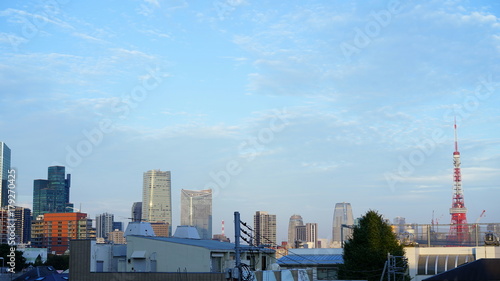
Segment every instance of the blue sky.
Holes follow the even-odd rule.
[[[18,171],[18,204],[31,208],[33,179],[46,178],[48,165],[65,165],[72,175],[71,201],[91,216],[104,212],[114,213],[117,220],[127,221],[132,203],[141,200],[142,173],[151,169],[171,170],[172,174],[173,217],[175,226],[179,221],[180,189],[214,188],[213,209],[214,233],[219,232],[221,220],[226,220],[226,233],[232,233],[232,212],[239,210],[243,220],[251,222],[255,211],[267,211],[278,216],[278,241],[286,240],[286,228],[291,215],[297,213],[307,222],[318,222],[321,238],[330,238],[334,205],[338,202],[350,202],[357,217],[374,208],[390,220],[399,215],[414,223],[430,223],[433,211],[441,223],[449,223],[452,188],[453,118],[457,118],[464,190],[469,222],[474,222],[485,209],[484,222],[499,222],[500,207],[495,194],[500,194],[500,71],[500,4],[495,1],[285,1],[218,0],[210,1],[88,1],[55,0],[51,1],[1,1],[0,6],[0,120],[1,138],[12,150],[12,164]]]

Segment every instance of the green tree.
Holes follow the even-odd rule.
[[[385,264],[388,259],[388,254],[398,257],[396,261],[399,267],[407,268],[407,264],[406,259],[402,258],[405,252],[403,246],[399,244],[395,234],[393,233],[390,225],[385,222],[381,215],[371,209],[360,219],[359,224],[353,227],[352,236],[345,242],[343,256],[344,262],[339,269],[338,275],[339,279],[358,279],[374,281],[381,279]],[[404,274],[397,275],[398,280],[410,280],[409,276],[405,270]],[[385,274],[384,279],[386,279],[387,274]]]
[[[11,262],[11,257],[8,256],[10,256],[12,251],[11,250],[12,246],[11,246],[7,244],[1,244],[0,247],[0,256],[3,257],[4,261],[4,266],[10,268],[12,268],[11,264],[8,263]],[[15,270],[17,272],[21,271],[25,266],[26,268],[26,260],[21,251],[14,250],[14,254]]]
[[[45,263],[46,266],[51,266],[55,268],[57,270],[65,270],[69,268],[69,255],[60,255],[50,254],[47,256],[47,260]]]
[[[40,266],[43,265],[42,258],[40,254],[39,254],[35,260],[34,264],[35,268],[36,266]]]

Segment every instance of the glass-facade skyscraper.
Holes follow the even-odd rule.
[[[4,142],[0,142],[0,180],[1,178],[0,187],[0,207],[8,206],[8,172],[11,167],[11,150]]]
[[[134,202],[131,209],[131,218],[132,222],[140,222],[142,219],[142,202]]]
[[[351,226],[354,224],[352,209],[350,203],[343,202],[341,203],[336,203],[334,213],[333,222],[332,237],[332,241],[335,245],[337,242],[339,246],[342,241],[345,241],[351,235],[352,231],[351,229],[346,227],[342,230],[342,225]],[[343,233],[343,238],[342,236]]]
[[[48,176],[47,180],[43,179],[38,179],[34,180],[33,193],[33,218],[35,219],[40,215],[48,213],[58,213],[73,212],[73,205],[69,202],[71,175],[69,174],[65,175],[65,166],[50,166],[48,169]]]
[[[181,225],[195,226],[201,239],[212,239],[212,189],[198,191],[181,189]]]
[[[154,223],[168,223],[169,227],[169,233],[172,233],[172,211],[171,188],[171,175],[170,171],[150,170],[143,174],[142,218],[143,221]]]
[[[290,217],[289,221],[288,232],[288,247],[291,248],[296,248],[297,234],[296,227],[298,226],[302,226],[304,225],[303,220],[301,216],[297,214],[295,214]]]

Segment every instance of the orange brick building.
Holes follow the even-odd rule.
[[[69,248],[69,240],[76,239],[82,239],[95,238],[95,231],[92,227],[92,220],[87,218],[87,213],[73,212],[71,213],[45,213],[43,219],[43,224],[42,247],[46,247],[49,253],[62,254]]]

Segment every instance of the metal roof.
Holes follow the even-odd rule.
[[[235,243],[223,242],[216,240],[194,239],[185,238],[169,237],[162,237],[140,236],[133,236],[137,237],[141,237],[145,239],[155,240],[167,242],[187,245],[201,247],[211,250],[215,250],[234,251]],[[242,248],[243,251],[249,251],[247,250],[266,252],[270,253],[274,253],[275,251],[271,249],[265,248],[254,247],[250,247],[243,245]]]
[[[37,266],[39,267],[34,267],[30,270],[14,279],[15,281],[19,280],[24,281],[42,280],[45,281],[61,281],[68,280],[69,274],[65,273],[60,274],[51,266]]]
[[[343,260],[342,255],[339,254],[335,255],[290,255],[284,256],[276,261],[280,265],[324,265],[339,264],[343,264]]]

